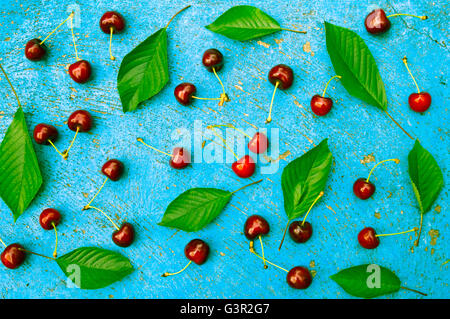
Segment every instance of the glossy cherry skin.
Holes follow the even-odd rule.
[[[269,80],[274,86],[278,81],[279,83],[278,87],[282,89],[287,89],[292,86],[293,81],[294,79],[294,75],[292,70],[289,66],[282,64],[281,64],[274,66],[270,71],[268,77]]]
[[[259,236],[267,234],[270,230],[270,227],[268,223],[262,216],[258,215],[253,215],[249,217],[248,217],[244,225],[244,233],[248,240],[253,240]]]
[[[331,98],[323,97],[319,95],[314,95],[312,98],[310,103],[311,109],[315,114],[319,116],[323,116],[329,113],[333,105],[333,102]]]
[[[305,222],[302,226],[302,222],[297,221],[293,221],[295,222],[292,222],[289,228],[289,234],[292,239],[297,243],[304,243],[309,240],[309,239],[312,235],[313,229],[312,231],[312,226],[309,222],[305,221]]]
[[[121,32],[124,28],[125,27],[125,23],[124,18],[117,12],[113,11],[109,11],[104,13],[100,20],[100,26],[101,30],[105,33],[110,34],[110,29],[112,28],[113,29],[113,33],[117,33]]]
[[[32,39],[26,43],[25,52],[25,54],[26,58],[32,61],[38,61],[42,59],[45,55],[47,50],[45,44],[40,44],[41,40],[39,39]]]
[[[375,190],[376,189],[374,184],[370,182],[367,182],[365,178],[360,178],[355,181],[355,182],[353,186],[353,191],[355,195],[359,198],[363,200],[365,200],[369,198],[374,194]]]
[[[92,118],[91,114],[87,111],[83,110],[77,110],[70,115],[68,121],[68,127],[73,131],[77,131],[77,127],[78,128],[80,132],[85,132],[89,131],[92,127]]]
[[[181,83],[176,87],[174,91],[174,95],[177,101],[181,104],[185,106],[189,105],[192,101],[192,97],[196,92],[196,88],[194,84],[188,83]]]
[[[304,267],[300,266],[299,266],[292,268],[288,273],[286,278],[287,282],[292,288],[299,289],[305,289],[309,287],[312,281],[312,277],[308,269]]]
[[[40,215],[39,220],[41,227],[46,230],[52,230],[53,228],[53,224],[56,226],[60,223],[61,219],[61,214],[56,209],[50,208],[46,208],[48,209],[43,210]]]
[[[85,60],[79,60],[69,66],[69,74],[74,81],[78,83],[84,83],[88,81],[91,75],[91,66],[89,62]]]
[[[246,155],[240,159],[236,161],[232,164],[232,169],[235,173],[237,175],[242,178],[247,178],[252,176],[255,171],[256,166],[254,161],[252,157],[248,155]]]
[[[213,72],[213,68],[214,68],[216,72],[223,68],[223,56],[221,52],[216,49],[209,49],[204,52],[202,59],[202,62],[204,66],[209,70],[207,71]]]
[[[7,268],[14,269],[18,267],[22,264],[25,259],[25,252],[20,249],[24,249],[22,245],[15,243],[6,247],[4,251],[2,252],[1,256],[1,260],[2,262]]]
[[[366,248],[367,249],[374,249],[374,248],[378,247],[379,243],[380,243],[379,239],[376,235],[376,234],[375,230],[371,227],[367,227],[365,228],[359,232],[358,237],[358,241],[362,247]]]
[[[114,231],[112,235],[112,239],[115,244],[121,247],[126,247],[130,246],[134,241],[135,233],[133,226],[130,223],[124,222],[118,230]]]
[[[418,93],[413,93],[409,96],[408,101],[410,107],[413,111],[418,112],[424,112],[429,109],[429,108],[431,104],[431,96],[429,93],[425,92],[422,92]]]
[[[210,249],[208,244],[202,240],[200,239],[192,239],[185,247],[184,252],[186,257],[190,260],[199,265],[203,264],[207,259],[209,254]]]
[[[41,144],[49,145],[49,140],[53,142],[57,139],[58,135],[58,131],[57,130],[54,126],[42,123],[41,123],[37,125],[36,126],[33,132],[33,137],[36,142],[36,143]]]
[[[122,175],[124,170],[124,166],[122,162],[116,159],[111,159],[104,163],[102,167],[102,173],[110,179],[110,180],[115,181],[119,180]]]
[[[175,147],[173,150],[171,159],[170,160],[170,166],[176,169],[181,169],[187,166],[191,163],[191,157],[189,151],[182,147]]]
[[[384,11],[384,10],[380,9],[376,9],[367,15],[367,16],[365,20],[365,26],[367,31],[372,34],[380,34],[385,32],[389,30],[391,24]]]
[[[265,134],[261,132],[257,132],[249,142],[248,145],[248,149],[252,152],[256,154],[264,153],[267,150],[269,143],[267,136]]]

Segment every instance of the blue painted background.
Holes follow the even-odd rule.
[[[78,109],[87,109],[94,115],[95,125],[89,134],[80,134],[67,161],[63,161],[50,147],[35,145],[44,180],[41,191],[23,216],[14,225],[12,216],[4,203],[0,203],[0,236],[6,243],[19,242],[30,250],[52,255],[55,234],[39,227],[38,217],[43,208],[54,207],[61,211],[64,218],[60,227],[60,255],[77,247],[94,245],[118,251],[130,258],[137,271],[122,281],[102,290],[88,291],[66,288],[64,276],[55,262],[29,255],[25,263],[15,271],[0,267],[0,294],[2,298],[344,298],[351,297],[328,278],[339,270],[363,263],[378,263],[395,271],[405,286],[427,292],[433,298],[448,298],[449,256],[447,207],[448,187],[442,191],[433,208],[425,217],[420,246],[413,249],[414,234],[383,238],[379,247],[372,251],[361,248],[355,237],[364,226],[374,226],[380,234],[401,231],[418,225],[419,213],[407,172],[407,155],[414,143],[379,110],[350,96],[338,82],[332,83],[328,92],[335,102],[332,112],[326,117],[317,118],[310,112],[309,103],[311,95],[322,92],[325,83],[334,72],[326,50],[323,20],[353,29],[363,37],[375,57],[387,90],[390,113],[432,153],[440,165],[448,182],[448,28],[448,1],[375,1],[369,6],[360,1],[132,1],[5,1],[0,4],[0,61],[9,74],[22,102],[30,130],[41,121],[56,126],[61,134],[57,145],[64,149],[74,134],[65,124],[70,113]],[[280,129],[280,153],[289,150],[292,154],[280,163],[280,170],[272,175],[255,174],[252,179],[265,178],[262,183],[238,193],[216,221],[198,233],[180,232],[156,225],[170,201],[190,187],[215,187],[234,190],[248,182],[237,178],[227,164],[198,164],[181,171],[171,169],[166,157],[137,144],[137,136],[161,149],[170,150],[175,142],[169,136],[176,127],[192,130],[193,120],[202,120],[204,125],[231,122],[243,128],[264,127],[273,86],[266,80],[269,69],[280,62],[290,65],[296,74],[293,88],[276,95],[271,126]],[[328,136],[334,161],[325,196],[308,218],[315,230],[309,243],[297,246],[288,237],[281,252],[277,249],[286,221],[280,184],[281,168]],[[170,82],[160,93],[134,112],[123,115],[116,87],[116,77],[122,57],[148,36],[165,25],[172,15],[187,4],[194,5],[172,22],[168,33]],[[231,6],[244,3],[255,5],[272,15],[283,27],[307,30],[307,35],[281,32],[242,44],[211,32],[203,28]],[[49,52],[47,61],[31,62],[24,57],[24,45],[30,38],[43,37],[66,17],[67,6],[76,3],[81,7],[81,28],[75,29],[80,57],[91,62],[93,69],[92,81],[82,85],[74,83],[67,73],[68,65],[75,61],[69,29],[65,26],[47,41]],[[286,268],[306,264],[315,275],[312,285],[305,291],[291,289],[285,282],[285,273],[271,267],[264,271],[259,259],[250,254],[242,229],[246,215],[262,214],[271,224],[271,233],[264,238],[267,258]],[[126,173],[120,181],[108,184],[95,202],[119,222],[126,220],[136,225],[137,239],[131,247],[122,250],[113,244],[110,237],[113,229],[107,219],[95,211],[81,210],[104,179],[99,169],[107,158],[118,158],[126,164]],[[200,96],[220,94],[220,86],[201,64],[202,52],[213,46],[224,53],[226,64],[220,73],[232,101],[219,108],[215,102],[196,102],[193,107],[181,107],[173,97],[173,88],[183,80],[196,83]],[[389,13],[401,12],[429,15],[428,21],[401,17],[392,19],[392,28],[385,36],[373,37],[365,31],[363,22],[366,15],[375,6],[381,6]],[[376,170],[373,177],[377,190],[372,199],[362,202],[352,194],[352,184],[356,178],[366,176],[374,163],[362,164],[360,160],[372,153],[376,161],[396,157],[402,161],[398,166],[390,162]],[[163,272],[179,270],[186,262],[183,251],[185,244],[194,237],[204,238],[211,246],[210,259],[202,266],[191,266],[184,274],[168,278],[159,277]],[[420,86],[432,95],[433,104],[426,114],[413,113],[407,106],[407,97],[416,89],[400,60],[406,54]],[[127,29],[113,39],[114,62],[108,59],[108,35],[101,32],[98,24],[103,11],[118,10],[126,19]],[[3,76],[0,81],[1,100],[0,135],[2,139],[18,105]],[[422,298],[414,293],[401,291],[387,298]],[[433,241],[430,235],[437,232],[439,237]]]

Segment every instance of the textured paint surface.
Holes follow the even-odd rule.
[[[352,29],[362,36],[374,55],[386,86],[390,113],[431,152],[440,165],[448,184],[448,84],[449,72],[448,23],[449,7],[447,1],[400,1],[395,4],[383,1],[368,5],[360,1],[246,1],[269,13],[284,27],[308,31],[303,35],[284,31],[245,43],[230,40],[203,28],[226,10],[241,1],[69,1],[5,1],[0,4],[0,61],[9,74],[23,104],[30,131],[41,121],[56,126],[61,134],[56,146],[65,149],[73,135],[65,123],[70,113],[81,108],[92,112],[96,124],[90,133],[80,134],[67,161],[63,161],[50,146],[35,145],[44,180],[41,192],[15,224],[6,204],[0,203],[0,236],[6,243],[19,242],[31,250],[51,256],[55,234],[39,227],[38,217],[43,208],[54,207],[62,212],[59,253],[64,253],[81,246],[96,245],[117,251],[129,257],[137,271],[122,281],[102,290],[89,291],[67,288],[64,275],[55,263],[36,256],[28,256],[25,264],[13,271],[0,266],[0,297],[5,298],[342,298],[349,296],[328,277],[344,268],[364,263],[378,263],[396,272],[404,286],[421,290],[436,298],[449,297],[449,252],[447,208],[448,188],[444,188],[432,209],[425,217],[420,246],[413,249],[414,234],[384,238],[377,249],[369,251],[359,246],[355,236],[365,226],[373,226],[380,234],[402,231],[418,225],[419,213],[407,172],[407,156],[414,143],[379,110],[351,97],[338,82],[330,84],[328,93],[336,102],[328,117],[313,117],[309,107],[310,96],[322,93],[325,82],[334,74],[325,46],[324,20]],[[227,164],[198,164],[179,172],[170,168],[167,158],[135,142],[137,136],[163,150],[169,150],[177,141],[171,139],[172,130],[183,127],[192,131],[193,120],[202,120],[204,125],[231,122],[243,128],[264,126],[273,87],[266,79],[270,67],[280,63],[291,65],[296,77],[293,87],[276,95],[271,126],[280,128],[280,153],[289,150],[292,154],[280,162],[280,170],[272,175],[254,174],[252,181],[264,177],[264,182],[236,194],[222,214],[210,225],[201,231],[189,234],[157,226],[168,203],[189,187],[217,187],[232,191],[247,183],[235,176]],[[281,252],[277,249],[286,221],[280,183],[282,167],[327,137],[334,160],[325,195],[308,217],[314,228],[314,235],[308,243],[296,246],[288,237]],[[168,31],[170,83],[157,95],[134,112],[123,115],[116,87],[116,77],[122,57],[149,35],[165,25],[172,15],[187,4],[194,5],[174,20]],[[75,29],[80,57],[92,62],[94,79],[82,86],[73,82],[67,73],[68,64],[75,62],[69,28],[65,26],[48,40],[49,58],[40,62],[27,61],[23,53],[25,43],[32,38],[43,37],[67,16],[67,6],[78,4],[81,10],[81,28]],[[267,258],[286,268],[306,264],[315,275],[312,285],[305,292],[292,289],[285,283],[285,273],[273,267],[264,270],[260,261],[250,253],[242,229],[246,216],[254,213],[264,215],[271,225],[271,232],[264,239]],[[126,172],[120,181],[108,183],[94,203],[105,210],[118,222],[126,220],[136,225],[137,241],[127,249],[118,248],[111,240],[112,225],[98,212],[81,210],[103,181],[100,168],[107,158],[118,158],[126,164]],[[220,73],[232,101],[219,108],[215,102],[198,101],[191,108],[178,105],[173,96],[173,88],[182,81],[195,82],[200,96],[210,96],[221,93],[217,81],[201,64],[202,52],[212,46],[223,52],[227,63]],[[428,21],[399,17],[392,20],[392,29],[386,34],[375,38],[365,31],[363,22],[366,15],[377,4],[389,13],[400,12],[429,15]],[[195,236],[203,239],[211,245],[210,259],[202,266],[192,265],[184,274],[162,279],[162,272],[178,270],[185,265],[184,245]],[[407,97],[416,89],[400,60],[406,54],[420,86],[432,95],[433,104],[426,114],[413,113],[407,106]],[[113,9],[122,13],[128,23],[125,31],[113,38],[114,63],[108,57],[108,35],[101,32],[98,23],[103,12]],[[366,177],[374,162],[393,157],[400,158],[401,164],[388,163],[376,170],[372,178],[378,189],[372,199],[362,202],[352,194],[352,184],[357,177]],[[5,79],[1,75],[0,139],[4,134],[18,105]],[[387,298],[423,298],[403,290]]]

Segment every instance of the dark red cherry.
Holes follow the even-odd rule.
[[[365,26],[367,31],[372,34],[380,34],[385,32],[389,30],[391,24],[384,11],[384,10],[380,9],[376,9],[374,10],[368,14],[365,20]]]
[[[308,269],[304,267],[300,266],[299,266],[292,268],[288,273],[286,278],[287,282],[292,288],[299,289],[305,289],[309,287],[312,281],[312,277]]]
[[[77,110],[70,115],[68,121],[68,126],[72,131],[76,131],[78,127],[80,132],[86,132],[90,130],[92,126],[92,118],[89,112],[84,110]]]
[[[360,178],[355,181],[355,182],[353,186],[353,191],[356,196],[361,199],[365,200],[371,197],[375,191],[375,186],[373,183],[369,182],[364,178]]]
[[[124,28],[125,27],[125,23],[124,18],[117,12],[113,11],[109,11],[104,13],[100,20],[100,26],[101,30],[105,33],[110,34],[110,28],[113,28],[113,33],[117,33],[121,32]]]
[[[192,101],[192,97],[196,92],[196,86],[190,83],[181,83],[176,87],[174,91],[174,95],[177,101],[181,104],[186,106],[190,104]]]
[[[45,44],[40,44],[41,40],[39,39],[32,39],[26,43],[25,52],[25,54],[26,58],[32,61],[38,61],[42,59],[45,56],[47,48],[46,48]]]
[[[408,102],[411,109],[416,112],[424,112],[429,109],[429,108],[431,104],[431,96],[429,93],[425,92],[421,92],[419,93],[412,93],[409,97]]]
[[[210,249],[208,244],[202,240],[200,239],[192,239],[185,247],[185,256],[190,260],[199,265],[203,264],[207,259],[209,254]]]
[[[274,85],[278,82],[279,82],[279,86],[278,87],[282,89],[288,89],[292,84],[294,79],[294,75],[292,70],[289,66],[282,64],[281,64],[274,66],[270,71],[268,77],[269,81]]]
[[[25,258],[25,252],[21,249],[24,249],[22,245],[15,243],[10,245],[5,248],[1,255],[1,260],[2,262],[7,268],[14,269],[20,266],[23,262]]]
[[[79,60],[69,66],[69,74],[74,81],[78,83],[84,83],[88,81],[91,75],[91,66],[89,62],[85,60]]]
[[[372,227],[367,227],[365,228],[359,232],[358,237],[358,241],[362,247],[366,248],[367,249],[373,249],[377,247],[378,247],[379,243],[380,243],[375,231]]]
[[[217,73],[223,66],[223,56],[221,52],[216,49],[209,49],[204,52],[202,60],[203,65],[211,72],[213,72],[213,67]]]
[[[110,180],[115,181],[119,180],[122,175],[124,170],[124,166],[122,162],[116,159],[111,159],[104,163],[102,167],[102,173],[110,179]]]
[[[252,157],[248,155],[246,155],[240,159],[236,161],[232,164],[232,169],[235,173],[237,175],[242,178],[247,178],[253,175],[256,166],[254,161]]]
[[[33,133],[33,137],[36,142],[36,143],[49,145],[49,140],[53,142],[57,139],[58,135],[58,131],[57,130],[54,126],[42,123],[41,123],[37,125],[36,126]]]
[[[309,222],[305,221],[305,222],[302,226],[302,222],[297,221],[293,221],[295,222],[292,222],[289,228],[289,234],[292,239],[297,243],[304,243],[309,240],[309,239],[312,235],[313,229],[312,231],[312,226]]]
[[[41,227],[46,230],[52,230],[53,228],[53,224],[56,226],[60,223],[61,219],[61,214],[56,209],[50,208],[46,208],[48,209],[43,210],[40,215],[39,220]]]
[[[244,233],[248,240],[253,240],[258,237],[258,236],[267,234],[270,230],[270,227],[268,223],[262,216],[258,215],[253,215],[249,217],[248,217],[244,225]]]
[[[267,136],[263,133],[261,132],[257,132],[249,142],[248,145],[248,149],[252,152],[256,154],[264,153],[267,150],[269,143]]]
[[[130,246],[133,242],[134,241],[135,233],[133,226],[129,223],[126,222],[121,225],[120,229],[113,232],[112,237],[113,242],[117,245],[121,247],[126,247]]]
[[[177,169],[181,169],[187,166],[191,163],[191,159],[189,151],[182,147],[175,147],[173,150],[171,159],[170,160],[170,164],[173,168]]]
[[[319,95],[314,95],[312,98],[310,103],[311,109],[315,114],[319,116],[323,116],[329,113],[333,105],[333,102],[331,98],[324,97]]]

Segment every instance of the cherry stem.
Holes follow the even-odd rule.
[[[59,150],[50,139],[46,140],[48,141],[51,146],[52,144],[52,146],[56,151],[58,154],[64,158],[65,156],[64,154],[59,151]]]
[[[408,16],[418,18],[422,20],[424,20],[428,19],[428,16],[420,16],[409,14],[400,13],[396,14],[388,15],[387,18],[389,18],[397,16]]]
[[[52,260],[56,260],[56,258],[54,258],[47,256],[37,253],[21,248],[18,248],[18,249],[27,253],[33,254],[38,256],[46,258]]]
[[[306,214],[302,222],[301,226],[303,226],[305,222],[308,215],[312,208],[316,203],[324,194],[324,193],[322,190],[317,197],[315,199],[309,208],[309,209]]]
[[[420,223],[419,228],[419,232],[416,240],[414,244],[415,244],[416,248],[419,244],[419,241],[421,236],[423,221],[423,213],[421,213]]]
[[[246,188],[255,184],[257,184],[263,181],[263,179],[260,179],[260,180],[253,182],[242,187],[230,193],[233,194],[237,192]]]
[[[210,125],[207,128],[209,129],[218,127],[222,127],[231,128],[239,132],[244,135],[250,139],[253,137],[251,137],[243,131],[235,127],[233,124],[229,123],[227,124]]]
[[[142,138],[137,138],[137,142],[138,141],[142,143],[148,147],[162,154],[172,157],[172,155],[168,153],[155,148],[152,146],[151,146],[144,142]]]
[[[1,64],[0,63],[0,68],[4,75],[12,90],[17,100],[19,107],[22,107],[18,96],[7,74]]]
[[[5,249],[7,246],[0,237],[0,242],[4,245]]]
[[[281,30],[292,32],[304,34],[308,33],[306,31],[302,31],[291,29],[285,28],[281,28]]]
[[[55,248],[53,253],[53,257],[55,258],[57,257],[57,253],[58,239],[58,235],[57,231],[56,226],[53,221],[52,224],[52,225],[54,229],[55,233]]]
[[[187,6],[180,10],[170,19],[165,28],[166,29],[167,29],[169,25],[176,16],[182,12],[192,6],[190,5]]]
[[[77,136],[79,131],[79,127],[77,125],[77,129],[73,138],[68,148],[69,149],[67,149],[61,154],[64,160],[67,160],[69,152],[73,145]]]
[[[272,120],[271,116],[273,103],[275,95],[275,93],[280,83],[278,80],[275,85],[271,100],[269,111],[269,114],[265,122],[266,124],[271,122]]]
[[[385,162],[392,161],[393,161],[397,164],[401,162],[400,161],[399,159],[386,159],[388,160],[384,160],[376,164],[371,170],[367,179],[366,178],[366,182],[369,182],[370,177],[375,168],[379,165]]]
[[[188,268],[188,267],[192,262],[193,261],[189,261],[187,265],[184,268],[177,272],[173,273],[169,273],[167,272],[162,275],[162,277],[166,277],[176,275],[182,272]]]
[[[229,102],[230,100],[228,96],[225,91],[224,85],[223,84],[214,67],[212,69],[222,88],[222,92],[223,92],[220,96],[220,103],[219,101],[218,105],[221,106],[225,103],[223,102]]]
[[[287,230],[289,226],[289,224],[291,220],[289,219],[285,228],[282,239],[279,246],[278,250],[280,251],[283,243],[284,243],[285,235],[286,237]]]
[[[414,140],[414,138],[400,126],[400,125],[387,111],[386,109],[385,112],[389,117],[403,132],[410,138]]]
[[[195,96],[191,96],[191,98],[201,100],[222,100],[222,98],[203,98]]]
[[[85,210],[86,210],[90,208],[91,207],[90,205],[98,195],[102,189],[105,185],[108,180],[108,177],[106,177],[103,183],[96,193],[86,206],[82,209]]]
[[[115,58],[112,54],[112,38],[114,30],[113,27],[110,27],[110,34],[109,45],[109,49],[110,59],[114,61],[115,59]]]
[[[114,221],[102,210],[96,207],[88,205],[86,209],[90,209],[91,208],[100,212],[110,221],[117,230],[121,230],[120,229]]]
[[[409,73],[415,84],[417,89],[417,91],[420,95],[420,89],[413,75],[412,74],[408,65],[406,55],[402,60]]]
[[[264,248],[261,236],[258,236],[261,247],[263,260],[264,265],[264,269],[266,269],[269,267],[266,265],[266,261],[264,252]]]
[[[239,158],[234,151],[230,148],[228,146],[224,138],[223,138],[219,135],[217,133],[214,128],[215,127],[210,127],[208,126],[207,128],[212,130],[214,135],[222,141],[223,145],[220,144],[213,140],[209,139],[205,137],[205,139],[207,139],[211,141],[212,142],[216,143],[216,144],[221,146],[232,153],[235,156],[236,160],[239,160]]]
[[[48,34],[46,38],[39,43],[39,45],[41,45],[55,32],[70,19],[73,17],[74,13],[73,11],[66,19],[62,22],[52,31]]]
[[[253,241],[250,241],[249,248],[250,252],[257,256],[259,258],[265,261],[266,263],[276,267],[286,272],[290,272],[288,270],[277,265],[262,257],[260,255],[255,252],[254,247]]]
[[[384,234],[377,234],[374,236],[378,237],[389,236],[403,234],[408,233],[413,231],[417,231],[419,228],[417,227],[413,227],[415,228],[405,231],[396,233]]]
[[[336,76],[331,77],[326,84],[325,88],[323,92],[322,97],[325,97],[325,94],[329,84],[331,81],[332,80],[335,78],[341,79],[342,77],[338,75],[334,75]]]
[[[424,296],[427,296],[427,294],[425,293],[420,292],[420,291],[409,288],[402,286],[399,288],[406,290],[417,293]]]
[[[73,14],[71,17],[71,32],[74,46],[76,58],[77,61],[81,60],[79,59],[76,45],[75,41],[75,37],[73,29]]]

